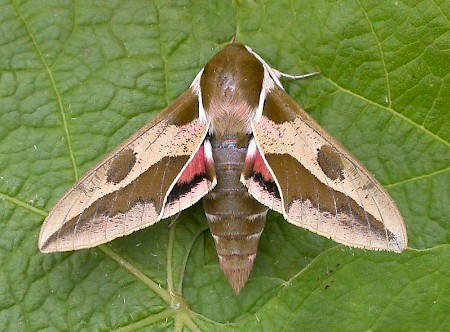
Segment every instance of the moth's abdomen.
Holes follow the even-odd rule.
[[[244,163],[247,147],[239,147],[236,140],[225,140],[219,143],[212,139],[211,143],[217,179],[217,186],[203,199],[205,212],[215,244],[221,266],[235,293],[238,294],[248,278],[257,252],[258,242],[264,227],[268,208],[258,202],[249,194],[245,186],[240,182],[240,178]]]

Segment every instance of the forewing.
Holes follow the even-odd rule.
[[[276,202],[277,196],[284,217],[292,224],[300,226],[344,244],[360,248],[390,250],[399,252],[405,249],[407,244],[406,230],[401,215],[390,197],[372,175],[358,162],[356,158],[327,133],[282,89],[276,85],[267,94],[261,119],[253,121],[252,126],[257,148],[273,178],[279,192],[272,191],[269,201],[259,200],[270,207]],[[251,194],[256,198],[261,197],[262,177],[254,172],[246,184]]]
[[[44,252],[75,250],[95,246],[151,225],[161,219],[193,204],[209,191],[213,184],[203,171],[202,165],[196,167],[203,153],[202,143],[207,133],[208,124],[199,120],[199,107],[197,95],[191,88],[170,105],[156,118],[131,137],[85,175],[62,197],[49,214],[42,227],[39,238],[39,249]],[[187,190],[180,191],[178,187],[191,180]],[[167,200],[171,201],[169,211],[164,211]],[[170,194],[174,187],[176,193]],[[181,178],[180,184],[176,182]]]

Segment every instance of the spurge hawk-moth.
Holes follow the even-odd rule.
[[[235,293],[239,293],[247,280],[253,265],[260,236],[263,230],[268,208],[281,213],[288,222],[352,247],[400,252],[407,247],[406,229],[398,209],[383,188],[358,160],[318,125],[284,90],[279,80],[281,76],[288,76],[272,68],[259,56],[247,46],[231,43],[211,59],[195,78],[189,89],[185,92],[154,119],[117,148],[79,180],[57,203],[44,222],[39,237],[39,247],[42,252],[68,251],[93,247],[149,226],[191,206],[202,198],[205,212],[216,247],[221,266]]]

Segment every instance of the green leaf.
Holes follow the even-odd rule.
[[[450,5],[448,1],[264,1],[196,1],[192,2],[140,1],[0,1],[0,330],[9,330],[179,330],[293,330],[449,330],[450,284],[449,272],[450,160],[449,83]],[[286,89],[319,123],[359,158],[390,192],[406,220],[410,248],[402,254],[363,251],[348,248],[286,223],[280,215],[270,212],[250,280],[236,298],[219,267],[213,243],[200,204],[180,214],[174,226],[168,227],[170,219],[101,247],[69,253],[41,254],[37,248],[37,234],[46,214],[66,190],[96,162],[149,120],[189,86],[199,69],[234,36],[257,51],[269,64],[286,73],[297,74],[320,70],[320,77],[285,82]]]

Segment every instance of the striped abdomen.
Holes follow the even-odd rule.
[[[258,242],[264,227],[268,208],[258,202],[248,194],[247,188],[240,182],[240,178],[248,146],[239,146],[237,137],[228,138],[219,142],[213,137],[211,141],[214,163],[217,179],[217,186],[203,198],[204,209],[215,244],[221,266],[235,293],[238,294],[248,278],[257,252]]]

